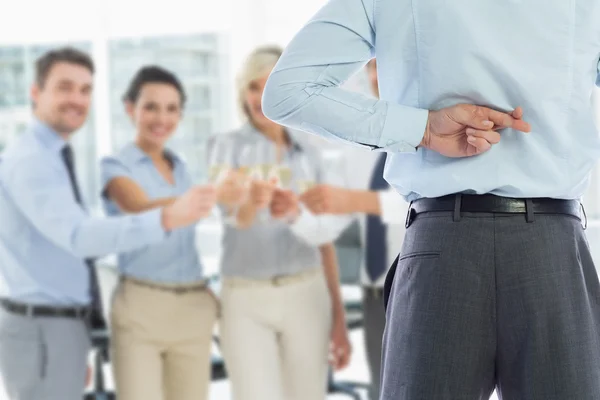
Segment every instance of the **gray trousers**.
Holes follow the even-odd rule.
[[[388,277],[385,290],[390,292],[387,304],[383,357],[382,400],[465,400],[488,399],[496,386],[501,400],[600,400],[600,286],[581,223],[574,217],[559,215],[536,215],[533,223],[527,223],[523,215],[465,214],[454,223],[450,212],[419,214],[408,230],[402,250]]]
[[[370,290],[365,290],[363,294],[364,332],[366,353],[371,377],[371,388],[369,392],[369,396],[370,400],[378,400],[380,391],[381,365],[382,343],[385,324],[385,313],[383,300],[383,296],[374,295]]]
[[[87,357],[90,347],[90,341],[87,328],[84,321],[64,318],[32,318],[9,313],[0,307],[0,375],[3,387],[9,400],[81,400],[83,395],[87,364]],[[7,398],[0,395],[3,400]]]

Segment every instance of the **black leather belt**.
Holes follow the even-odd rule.
[[[14,314],[31,317],[58,317],[76,319],[87,320],[91,313],[91,308],[87,307],[66,307],[50,306],[34,305],[16,302],[6,299],[0,299],[0,305],[7,311]]]
[[[524,214],[528,222],[534,222],[534,214],[560,214],[573,216],[583,221],[585,217],[585,212],[581,203],[577,200],[565,200],[545,198],[520,199],[503,197],[492,195],[467,195],[458,194],[435,198],[424,198],[412,202],[406,220],[407,229],[418,214],[430,212],[453,212],[453,220],[460,220],[461,212],[483,213]]]

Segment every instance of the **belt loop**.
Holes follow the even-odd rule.
[[[588,221],[587,217],[583,203],[580,203],[581,211],[583,218],[580,217],[584,231],[585,230],[587,229]]]
[[[535,221],[533,205],[533,201],[530,199],[525,199],[526,217],[527,224],[528,223],[532,223]]]
[[[461,215],[462,197],[462,193],[461,195],[460,193],[455,195],[455,203],[453,215],[453,222],[457,222],[461,220]]]
[[[415,216],[416,211],[412,208],[413,202],[414,201],[411,201],[408,208],[405,224],[405,228],[408,229],[412,223]]]

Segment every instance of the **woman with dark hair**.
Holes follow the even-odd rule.
[[[119,398],[125,400],[199,400],[207,398],[210,373],[210,352],[213,327],[217,317],[217,303],[206,282],[195,246],[195,227],[173,231],[162,243],[119,255],[120,282],[113,298],[111,318],[114,375]],[[177,197],[193,186],[185,164],[175,153],[165,147],[165,143],[174,133],[180,120],[186,97],[182,85],[172,73],[156,66],[141,68],[134,77],[124,97],[125,108],[136,128],[135,139],[114,156],[103,159],[101,165],[105,209],[109,215],[136,213],[171,203]],[[233,207],[245,190],[232,176],[216,189],[210,186],[197,186],[196,191],[205,192],[204,201],[214,201],[215,195],[220,202]]]

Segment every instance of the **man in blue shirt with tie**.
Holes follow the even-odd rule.
[[[192,224],[209,213],[215,202],[215,189],[208,187],[194,187],[169,206],[131,216],[101,219],[87,216],[77,182],[72,151],[69,142],[71,136],[86,120],[91,100],[94,65],[89,56],[75,49],[66,48],[52,51],[42,56],[36,63],[36,79],[31,92],[35,118],[28,131],[14,141],[2,154],[0,160],[0,289],[0,375],[9,400],[38,400],[42,399],[79,400],[83,393],[89,340],[88,329],[94,309],[91,304],[98,303],[90,268],[92,258],[115,252],[128,251],[163,240],[169,231]]]
[[[382,400],[464,400],[487,399],[496,387],[504,400],[533,400],[600,399],[600,286],[584,232],[580,200],[587,186],[591,170],[600,153],[600,139],[594,123],[591,93],[599,77],[600,33],[600,2],[592,0],[562,1],[479,0],[472,2],[385,0],[330,0],[290,43],[268,81],[263,100],[263,113],[277,122],[336,140],[343,140],[388,153],[385,179],[412,203],[407,218],[406,240],[385,284],[389,295],[383,355]],[[375,100],[340,89],[339,85],[376,55],[381,99]]]

